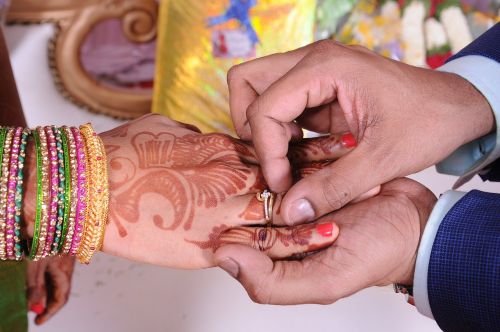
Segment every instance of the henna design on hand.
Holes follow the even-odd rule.
[[[161,196],[171,204],[164,207],[173,209],[174,222],[169,226],[166,225],[162,217],[158,215],[153,216],[153,221],[158,228],[169,230],[176,229],[183,221],[187,221],[187,229],[189,229],[192,220],[194,216],[194,207],[191,203],[191,197],[189,200],[187,189],[190,186],[181,182],[180,176],[174,172],[166,170],[160,170],[147,175],[134,182],[130,188],[117,196],[115,201],[120,203],[113,204],[113,213],[115,213],[129,223],[135,223],[139,221],[140,213],[140,200],[142,196],[148,193],[154,193]]]
[[[320,161],[318,162],[311,162],[306,164],[302,164],[297,166],[292,170],[293,174],[294,182],[298,182],[299,180],[304,178],[333,163],[333,161]]]
[[[185,240],[195,245],[204,250],[209,249],[214,252],[221,246],[229,244],[242,244],[250,246],[263,251],[267,251],[274,247],[278,242],[287,247],[294,245],[303,246],[308,246],[312,237],[313,231],[315,225],[305,225],[300,227],[284,228],[262,227],[240,227],[230,228],[226,225],[222,224],[213,228],[209,236],[207,241],[201,241]]]
[[[157,134],[150,132],[143,132],[134,136],[131,141],[134,148],[138,156],[139,164],[139,168],[160,167],[170,167],[172,164],[171,156],[174,143],[176,137],[170,133],[164,132]]]
[[[288,157],[292,165],[293,164],[298,164],[316,161],[335,160],[339,158],[352,150],[354,138],[351,133],[345,133],[341,135],[335,134],[313,138],[309,138],[290,143],[288,151]]]
[[[288,157],[292,163],[299,162],[310,159],[310,156],[315,156],[319,157],[331,155],[334,148],[340,144],[340,140],[339,136],[335,135],[325,136],[316,138],[304,139],[290,144],[290,148],[289,150]]]
[[[130,158],[122,157],[116,157],[110,159],[109,164],[110,169],[114,172],[111,172],[109,180],[111,189],[115,190],[126,184],[135,177],[136,172],[136,168],[134,163]]]
[[[263,203],[256,198],[257,197],[252,197],[248,205],[243,212],[238,215],[239,218],[246,220],[261,220],[263,217]]]
[[[230,227],[224,224],[221,225],[212,227],[212,231],[209,235],[207,241],[195,241],[187,240],[186,238],[186,242],[193,244],[204,250],[208,249],[212,249],[213,253],[220,246],[222,245],[220,237],[226,230],[230,229]]]
[[[105,146],[106,154],[109,155],[117,151],[122,147],[118,145],[116,145],[109,144]]]
[[[300,179],[304,178],[325,167],[331,164],[334,161],[323,161],[321,162],[312,162],[305,164],[298,165],[294,165],[293,174],[294,182],[298,182]],[[245,220],[261,220],[263,217],[263,204],[254,197],[250,201],[245,210],[237,216]],[[266,188],[265,181],[261,171],[259,171],[259,174],[253,187],[251,188],[255,188],[255,191],[261,191]],[[277,208],[275,213],[279,214],[281,205]]]
[[[324,161],[322,162],[312,162],[305,164],[298,165],[294,165],[293,174],[294,182],[298,182],[300,179],[304,178],[325,167],[331,164],[334,161]],[[253,197],[250,201],[245,210],[237,216],[245,220],[261,220],[263,217],[263,206],[262,202],[258,201],[256,197]],[[266,188],[264,179],[262,175],[261,171],[259,171],[259,175],[256,180],[256,182],[253,187],[257,191],[261,191]],[[279,214],[281,205],[277,207],[276,213]]]
[[[222,134],[210,134],[206,135],[190,134],[179,137],[167,132],[162,132],[155,134],[147,131],[138,133],[132,138],[132,144],[137,156],[139,170],[148,170],[136,179],[135,172],[132,176],[133,180],[127,176],[122,179],[112,179],[111,186],[121,186],[127,182],[131,183],[128,189],[112,197],[111,213],[118,224],[118,216],[130,223],[136,223],[139,219],[141,197],[146,194],[157,194],[163,197],[173,209],[173,218],[171,222],[165,221],[161,215],[153,216],[153,221],[156,227],[165,230],[175,230],[181,225],[187,230],[191,229],[194,218],[196,207],[213,208],[231,196],[237,195],[248,187],[248,181],[252,175],[252,170],[243,160],[255,160],[255,155],[244,144]],[[126,158],[111,159],[110,167],[122,167]],[[122,226],[118,225],[120,236],[127,235]],[[156,167],[157,171],[150,171]]]

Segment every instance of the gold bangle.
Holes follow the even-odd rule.
[[[77,253],[77,257],[80,263],[88,264],[96,251],[100,250],[102,246],[107,219],[109,200],[109,190],[107,164],[104,146],[101,139],[95,133],[90,124],[80,126],[80,131],[85,145],[87,165],[87,185],[88,204],[86,209],[85,220],[81,243]]]

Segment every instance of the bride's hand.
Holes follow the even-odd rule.
[[[273,258],[280,258],[325,247],[334,242],[339,230],[334,224],[312,224],[289,228],[277,228],[265,227],[263,203],[256,199],[256,194],[266,188],[264,181],[253,150],[249,145],[237,139],[221,134],[200,134],[195,127],[178,123],[160,115],[149,115],[100,135],[104,141],[108,157],[110,184],[110,202],[109,219],[104,242],[103,251],[133,260],[177,268],[198,268],[214,266],[213,253],[220,245],[230,243],[243,243],[260,249]],[[297,178],[306,175],[323,166],[318,160],[335,159],[349,151],[337,136],[309,141],[304,139],[291,153],[290,157],[297,165]],[[279,219],[279,194],[274,207],[274,220]]]

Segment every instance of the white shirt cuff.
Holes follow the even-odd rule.
[[[494,146],[490,152],[478,159],[468,167],[455,184],[454,188],[458,187],[470,180],[476,174],[482,169],[500,157],[500,134],[497,134],[500,130],[500,63],[490,58],[478,55],[468,55],[452,60],[441,67],[437,70],[454,73],[462,77],[468,81],[478,89],[488,101],[492,109],[496,122],[497,133]]]
[[[414,279],[413,292],[415,303],[415,305],[420,313],[430,318],[434,319],[429,303],[428,292],[428,273],[429,263],[433,245],[437,232],[442,221],[451,208],[466,194],[466,192],[454,191],[451,190],[446,192],[441,196],[431,212],[429,219],[425,227],[419,246],[416,263]]]

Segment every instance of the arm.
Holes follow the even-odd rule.
[[[28,262],[26,279],[28,308],[37,314],[35,321],[38,325],[47,321],[61,309],[66,303],[69,297],[74,264],[74,259],[71,257],[63,257],[61,258],[49,258],[43,261],[37,262]],[[0,29],[0,125],[5,126],[16,126],[27,127],[26,122],[17,90],[10,62],[8,50],[6,45],[1,27]],[[46,280],[50,281],[51,287],[47,287]]]
[[[487,100],[496,119],[496,132],[500,127],[500,92],[498,88],[500,84],[500,24],[497,24],[453,57],[443,66],[438,70],[457,74],[470,82]],[[458,149],[446,159],[437,165],[438,172],[462,176],[455,185],[455,188],[466,182],[473,176],[481,171],[481,177],[485,180],[498,181],[498,176],[493,175],[500,171],[494,162],[500,157],[500,135],[494,132],[466,144]]]
[[[282,204],[283,217],[289,225],[314,220],[351,202],[353,198],[374,187],[395,178],[412,174],[440,162],[461,146],[491,133],[495,127],[495,119],[488,100],[470,82],[456,74],[414,67],[382,57],[362,47],[344,45],[331,41],[322,41],[297,50],[256,59],[233,68],[228,75],[231,114],[238,133],[242,138],[253,140],[266,180],[274,191],[287,191]],[[357,146],[355,150],[326,168],[292,186],[289,161],[286,157],[288,141],[300,137],[300,126],[313,131],[332,134],[341,131],[351,131],[356,138]]]
[[[312,225],[302,227],[277,229],[266,226],[263,204],[255,196],[266,187],[252,147],[247,143],[223,134],[201,134],[195,127],[179,123],[162,116],[150,114],[100,135],[105,146],[109,173],[109,216],[102,250],[107,253],[138,261],[172,267],[193,269],[214,266],[213,253],[219,244],[231,242],[243,243],[257,248],[274,258],[289,256],[293,254],[320,248],[331,244],[336,237],[335,226],[331,225],[332,231],[324,236]],[[305,140],[293,148],[292,158],[296,166],[298,179],[319,169],[325,164],[309,161],[331,160],[327,163],[353,150],[343,144],[340,136],[334,136]],[[37,177],[34,162],[34,155],[31,151],[27,156],[26,175],[27,189],[23,206],[28,225],[26,238],[33,237],[33,225],[37,187]],[[279,219],[280,195],[276,195],[274,207],[274,220]],[[70,198],[78,186],[71,185]],[[75,177],[70,175],[71,181],[76,181]]]
[[[0,115],[0,124],[6,126],[26,126],[26,121],[22,109],[19,97],[17,92],[16,85],[10,63],[8,51],[1,28],[0,30],[0,108],[1,110]]]
[[[435,319],[444,331],[471,330],[495,331],[500,324],[500,244],[500,195],[475,191],[468,193],[449,191],[440,198],[430,217],[419,248],[415,276],[414,292],[416,306],[421,313]]]

